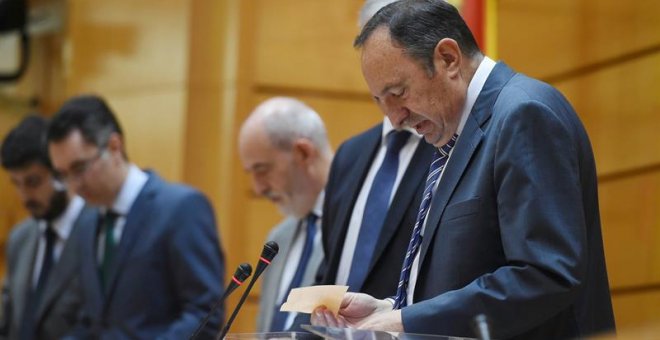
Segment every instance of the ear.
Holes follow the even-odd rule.
[[[123,141],[121,137],[118,133],[114,132],[112,132],[108,140],[107,147],[107,148],[112,154],[121,153],[123,149]]]
[[[293,143],[292,152],[295,162],[306,166],[311,164],[313,160],[317,157],[318,151],[311,141],[307,139],[303,138],[297,138]]]
[[[453,78],[459,75],[462,59],[462,54],[459,45],[455,40],[448,38],[444,38],[438,42],[434,50],[434,64],[436,71],[442,70],[447,73],[450,78]]]

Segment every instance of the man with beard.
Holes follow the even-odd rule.
[[[312,284],[323,255],[320,232],[322,219],[323,189],[327,181],[332,154],[323,122],[317,113],[305,104],[293,98],[275,97],[260,104],[242,125],[239,137],[239,152],[244,168],[252,177],[254,192],[271,200],[287,218],[272,229],[268,239],[278,242],[281,254],[272,261],[271,267],[264,275],[263,288],[261,293],[259,317],[257,328],[259,332],[274,332],[290,329],[295,313],[280,312],[279,308],[291,289]]]
[[[26,118],[6,136],[0,150],[2,167],[8,172],[23,204],[32,216],[14,227],[9,238],[7,250],[8,270],[3,289],[2,337],[9,339],[59,339],[69,331],[75,323],[81,301],[77,289],[78,260],[77,251],[77,236],[80,230],[95,221],[91,208],[85,208],[83,199],[67,192],[62,184],[54,177],[47,152],[46,142],[47,121],[42,117],[32,116]]]

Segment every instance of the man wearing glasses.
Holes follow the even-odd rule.
[[[24,206],[30,213],[31,217],[13,227],[8,243],[7,260],[8,269],[3,288],[3,305],[1,338],[14,339],[59,339],[71,330],[75,323],[81,303],[80,293],[76,288],[79,258],[76,243],[82,229],[97,219],[94,209],[85,206],[83,199],[66,191],[64,186],[53,175],[46,146],[47,121],[42,117],[30,116],[20,122],[4,139],[0,152],[3,167],[8,173]]]
[[[122,339],[130,338],[151,339],[180,339],[189,336],[214,302],[222,295],[224,262],[213,212],[208,200],[199,192],[189,187],[167,183],[152,172],[142,170],[128,160],[121,127],[104,100],[96,96],[73,97],[63,105],[54,117],[48,132],[49,151],[58,174],[73,190],[92,204],[99,206],[101,213],[96,224],[86,228],[82,236],[81,285],[85,300],[79,332],[82,337]],[[205,330],[207,338],[213,336],[223,316],[221,312],[212,317]]]

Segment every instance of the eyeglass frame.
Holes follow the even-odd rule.
[[[105,155],[107,150],[108,150],[106,146],[98,147],[98,151],[96,155],[86,159],[76,160],[72,166],[70,166],[68,171],[63,173],[58,170],[55,174],[57,179],[69,183],[74,180],[80,180],[89,170],[95,163]]]

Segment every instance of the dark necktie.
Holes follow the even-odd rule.
[[[118,214],[110,210],[108,210],[101,220],[102,231],[104,234],[104,246],[103,257],[101,262],[100,273],[101,283],[104,290],[110,277],[110,271],[114,260],[117,243],[114,237],[114,230],[115,224]]]
[[[42,263],[36,287],[32,290],[31,288],[27,298],[21,323],[20,336],[21,339],[34,339],[36,336],[35,331],[36,313],[40,300],[47,285],[48,278],[55,261],[54,258],[54,247],[57,240],[57,235],[52,227],[51,222],[47,222],[47,226],[43,233],[43,235],[45,242],[45,247],[42,259]]]
[[[316,231],[316,224],[317,216],[311,212],[306,219],[306,235],[303,249],[298,266],[283,300],[285,300],[291,289],[300,287],[310,259],[314,246],[314,242]],[[282,302],[277,303],[273,318],[269,331],[272,332],[284,331],[284,327],[289,314],[288,312],[279,312]]]
[[[401,272],[394,303],[394,309],[399,309],[407,305],[407,293],[410,276],[411,268],[422,241],[421,230],[424,224],[425,218],[427,217],[435,185],[444,169],[451,150],[454,146],[458,136],[454,135],[449,142],[435,152],[433,161],[430,166],[422,199],[415,224],[412,233],[410,242],[404,260]]]
[[[399,152],[409,139],[410,131],[391,131],[387,136],[387,150],[382,163],[375,176],[367,198],[357,241],[347,282],[350,291],[360,291],[368,272],[373,256],[388,210],[391,195],[396,178],[399,165]]]
[[[57,235],[53,228],[49,222],[44,232],[44,238],[46,242],[45,251],[43,255],[42,267],[40,272],[36,287],[35,294],[37,301],[41,298],[44,290],[45,289],[50,272],[55,262],[54,257],[54,247],[57,240]]]

